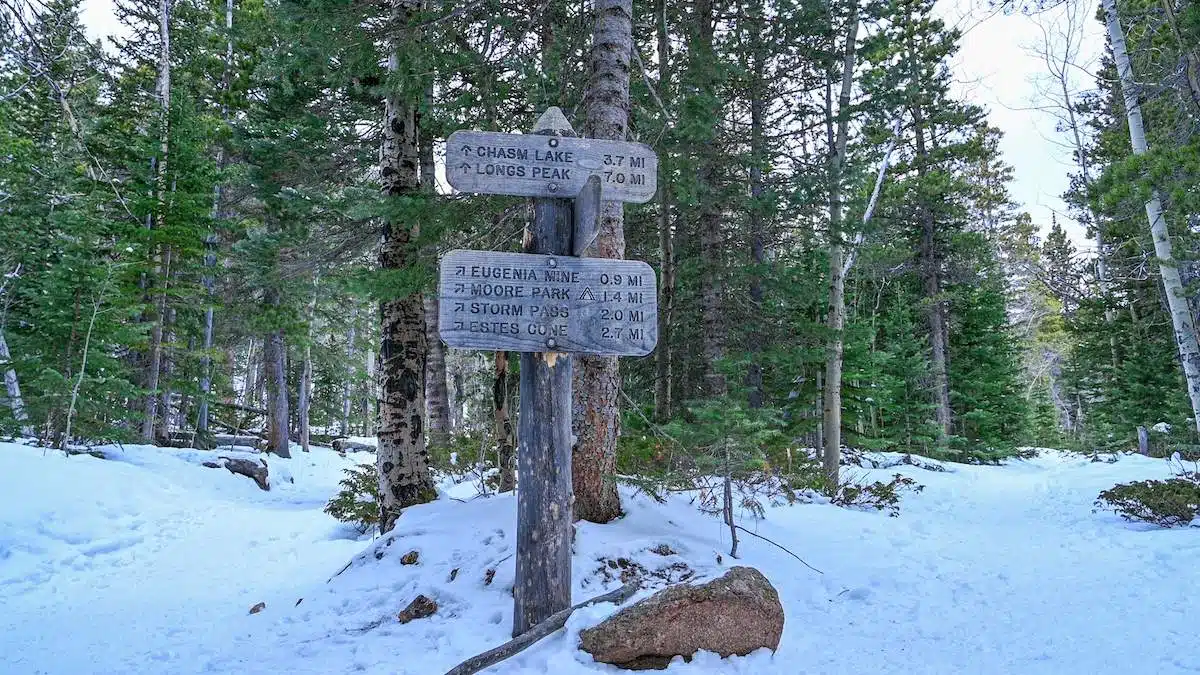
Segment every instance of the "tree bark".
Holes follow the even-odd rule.
[[[764,168],[769,168],[764,132],[764,120],[766,101],[762,31],[765,19],[762,0],[756,0],[750,6],[748,15],[750,50],[750,160],[749,173],[750,195],[749,213],[750,261],[753,267],[750,277],[749,290],[753,327],[750,333],[749,351],[750,355],[745,382],[748,392],[748,406],[752,409],[762,408],[765,402],[762,365],[760,355],[765,339],[762,333],[763,276],[766,259],[764,238],[763,197],[764,192],[763,177]]]
[[[160,40],[159,69],[156,88],[160,106],[159,133],[159,153],[155,161],[155,178],[156,202],[155,225],[160,230],[165,226],[166,210],[166,182],[169,152],[169,121],[171,84],[170,49],[170,0],[159,0],[159,36]],[[149,348],[150,354],[147,377],[147,393],[142,430],[143,439],[153,443],[156,427],[156,419],[158,412],[158,391],[161,372],[163,329],[166,300],[165,293],[159,299],[157,312],[152,316],[153,324]],[[161,256],[169,257],[169,249]]]
[[[380,303],[381,332],[380,369],[381,383],[377,457],[380,485],[380,529],[386,533],[392,529],[403,508],[437,497],[429,467],[424,425],[425,407],[426,327],[421,293],[411,293],[405,297],[386,300]],[[390,91],[385,99],[384,135],[381,156],[381,171],[384,193],[391,198],[419,192],[417,101]],[[412,264],[415,253],[411,244],[419,234],[419,224],[388,219],[378,257],[382,269],[402,269]],[[392,0],[395,31],[391,38],[387,68],[392,74],[398,71],[401,54],[418,47],[405,27],[420,7],[420,0]]]
[[[427,400],[428,424],[428,439],[430,444],[444,446],[449,443],[451,431],[450,414],[448,395],[446,363],[446,347],[439,335],[439,299],[436,292],[424,295],[424,306],[428,348],[425,391]]]
[[[11,367],[5,367],[4,372],[4,379],[8,404],[12,412],[14,419],[19,425],[21,433],[26,436],[34,436],[34,429],[29,423],[28,415],[25,409],[16,371]],[[8,366],[11,362],[11,355],[2,329],[0,329],[0,365]]]
[[[921,229],[918,260],[924,298],[928,305],[928,320],[931,355],[931,370],[936,410],[936,420],[943,438],[952,434],[952,413],[949,394],[948,361],[948,332],[945,301],[941,296],[940,261],[936,239],[936,219],[927,202],[929,195],[921,195],[918,216]],[[919,178],[923,181],[927,175],[928,154],[925,135],[927,130],[922,106],[918,98],[911,105],[916,147],[916,169]],[[919,91],[924,84],[918,73],[917,54],[913,41],[912,13],[910,9],[906,17],[908,58],[912,76],[911,86]]]
[[[572,462],[575,518],[599,523],[609,522],[621,514],[619,497],[613,477],[616,465],[616,444],[619,433],[618,399],[621,382],[617,357],[582,356],[575,358],[573,387],[574,395],[573,431],[576,438]],[[622,141],[626,140],[629,109],[629,72],[632,49],[632,0],[596,0],[593,6],[593,44],[591,52],[591,73],[584,103],[586,113],[585,136]],[[601,202],[598,239],[588,254],[595,257],[621,259],[625,256],[623,203],[615,201]]]
[[[702,287],[700,301],[703,329],[702,343],[705,394],[715,397],[723,396],[729,391],[726,378],[719,368],[719,362],[724,358],[726,318],[723,305],[724,287],[723,252],[724,243],[721,225],[721,208],[717,189],[719,150],[715,145],[718,129],[713,128],[710,141],[699,148],[697,175],[700,207],[699,220],[699,234],[701,254],[701,279]],[[691,55],[695,68],[710,70],[715,67],[714,33],[716,20],[712,0],[697,0],[695,4],[695,30],[698,37],[695,54]],[[711,88],[707,93],[715,95],[716,83],[710,73],[706,83]]]
[[[834,142],[829,164],[829,202],[830,214],[829,237],[829,267],[830,285],[827,320],[829,332],[826,358],[823,397],[823,417],[824,447],[822,458],[828,488],[831,494],[835,493],[839,485],[842,409],[842,374],[844,350],[845,298],[845,275],[844,262],[842,181],[848,142],[849,118],[855,63],[858,28],[858,0],[852,0],[846,29],[840,89],[838,99],[836,136],[830,132]],[[833,131],[833,116],[827,116],[827,130]]]
[[[346,364],[347,370],[343,384],[342,413],[340,431],[340,436],[348,436],[350,432],[350,417],[352,406],[352,375],[354,371],[353,364],[355,353],[355,348],[357,313],[357,307],[352,305],[350,321],[347,331]]]
[[[318,298],[319,274],[314,275],[313,294],[307,312],[308,333],[304,349],[300,387],[297,399],[298,428],[299,442],[303,452],[310,452],[310,413],[313,383],[312,346],[314,335],[315,312]]]
[[[205,311],[203,334],[203,352],[200,385],[200,393],[196,427],[198,435],[206,434],[209,426],[209,398],[211,391],[213,361],[210,353],[213,346],[214,318],[214,307],[212,299],[214,291],[214,281],[212,271],[216,264],[216,253],[217,237],[215,232],[209,232],[204,239],[205,252],[204,259],[205,274],[203,278],[203,284],[208,301]],[[233,0],[226,0],[225,13],[226,50],[221,89],[226,98],[230,93],[233,55]],[[216,182],[213,188],[213,201],[211,215],[214,224],[221,216],[221,207],[223,195],[221,182]],[[217,151],[216,166],[219,173],[225,169],[227,160],[224,145],[219,145]],[[221,105],[223,122],[229,126],[228,102],[224,100]]]
[[[268,436],[267,451],[285,458],[290,457],[288,425],[289,421],[289,406],[285,357],[286,347],[283,329],[276,329],[266,337],[264,355],[267,374],[268,409]],[[273,304],[279,304],[278,291],[270,291],[272,297],[268,300]]]
[[[494,431],[498,454],[499,480],[498,492],[509,492],[516,488],[516,480],[514,470],[514,440],[508,398],[508,377],[509,363],[508,352],[498,350],[495,355],[493,386]]]
[[[1200,432],[1200,352],[1194,322],[1184,291],[1177,264],[1173,257],[1171,240],[1158,191],[1154,190],[1145,205],[1152,238],[1184,373],[1196,428]],[[1148,148],[1137,88],[1117,10],[1115,0],[1102,0],[1112,51],[1119,76],[1133,154],[1144,155]]]
[[[654,417],[657,422],[664,423],[671,417],[673,390],[672,336],[671,332],[675,284],[674,237],[671,228],[671,178],[670,165],[671,157],[669,149],[665,149],[660,153],[658,190],[659,198],[658,229],[660,256],[658,343],[655,354],[656,380]],[[667,23],[667,0],[656,0],[655,12],[659,71],[658,92],[660,101],[666,103],[670,98],[670,40]]]

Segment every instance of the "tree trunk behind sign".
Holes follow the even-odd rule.
[[[618,398],[621,382],[617,357],[581,356],[576,359],[573,388],[574,396],[573,430],[577,439],[573,454],[574,516],[579,519],[603,523],[620,516],[620,502],[613,476],[616,463],[616,442],[619,431]],[[610,140],[625,141],[629,106],[629,69],[632,46],[632,0],[596,0],[594,7],[594,29],[591,56],[591,76],[585,96],[586,119],[585,136]],[[598,239],[588,255],[604,258],[625,258],[623,204],[614,200],[601,203]]]
[[[404,297],[386,300],[380,303],[381,330],[380,397],[377,461],[380,484],[380,532],[390,532],[404,507],[432,500],[436,495],[429,468],[424,426],[425,406],[426,329],[422,296],[418,293],[410,293]],[[385,194],[392,198],[419,191],[417,104],[415,98],[390,91],[385,102],[384,134],[381,156],[381,176]],[[420,233],[418,224],[401,222],[393,217],[386,224],[378,259],[381,268],[395,270],[409,267],[416,253],[410,242]],[[412,39],[404,28],[421,4],[413,0],[394,0],[392,4],[395,27],[388,62],[388,72],[395,73],[399,68],[399,61]]]

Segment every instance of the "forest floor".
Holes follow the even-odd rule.
[[[322,448],[287,461],[269,457],[273,490],[262,492],[247,478],[199,466],[211,453],[140,447],[107,448],[108,460],[0,443],[0,671],[6,675],[241,674],[440,674],[460,661],[510,638],[515,502],[511,495],[476,498],[472,483],[446,484],[441,500],[407,511],[393,534],[372,540],[321,512],[346,466],[373,459],[368,453],[343,458]],[[707,653],[669,667],[673,673],[815,674],[1168,674],[1200,671],[1195,622],[1200,613],[1200,529],[1161,530],[1127,523],[1110,513],[1091,511],[1095,494],[1119,481],[1168,477],[1168,463],[1126,454],[1111,465],[1051,451],[994,468],[948,464],[944,473],[909,466],[857,473],[882,479],[899,470],[927,487],[905,498],[899,518],[816,503],[766,508],[766,519],[744,525],[796,552],[821,573],[814,572],[768,542],[744,536],[737,561],[729,559],[728,531],[681,496],[663,504],[626,492],[626,517],[606,526],[580,525],[573,571],[576,602],[619,585],[613,565],[639,565],[665,584],[692,572],[702,579],[736,563],[757,567],[773,582],[785,606],[786,624],[780,650],[724,660]],[[487,673],[617,673],[576,649],[579,631],[614,611],[610,604],[577,611],[564,630]],[[420,592],[437,601],[437,615],[401,626],[394,616]],[[416,565],[399,561],[412,549],[420,554]]]

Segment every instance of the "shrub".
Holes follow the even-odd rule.
[[[1097,509],[1113,510],[1127,520],[1147,522],[1163,527],[1187,526],[1200,514],[1200,474],[1193,472],[1185,472],[1178,476],[1164,481],[1151,480],[1120,484],[1100,493],[1095,502]]]
[[[347,476],[338,483],[343,487],[327,504],[324,511],[338,520],[355,525],[360,533],[365,533],[378,525],[379,519],[378,471],[374,463],[366,463],[343,470]]]
[[[841,483],[830,501],[836,505],[846,507],[850,506],[875,508],[880,511],[888,511],[888,516],[895,517],[899,516],[899,505],[901,497],[905,491],[920,492],[925,488],[913,479],[896,473],[888,483],[877,481],[868,484],[850,480]]]

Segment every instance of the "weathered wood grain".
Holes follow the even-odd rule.
[[[465,192],[537,197],[574,198],[584,186],[590,175],[597,175],[601,179],[601,200],[643,203],[652,199],[656,191],[658,158],[652,149],[640,143],[530,134],[515,134],[462,130],[451,134],[447,141],[446,176],[452,187]]]
[[[657,342],[657,285],[654,270],[645,262],[560,256],[457,250],[447,253],[441,261],[439,286],[440,306],[439,328],[441,337],[450,347],[528,352],[556,352],[607,355],[643,356],[652,352]]]

